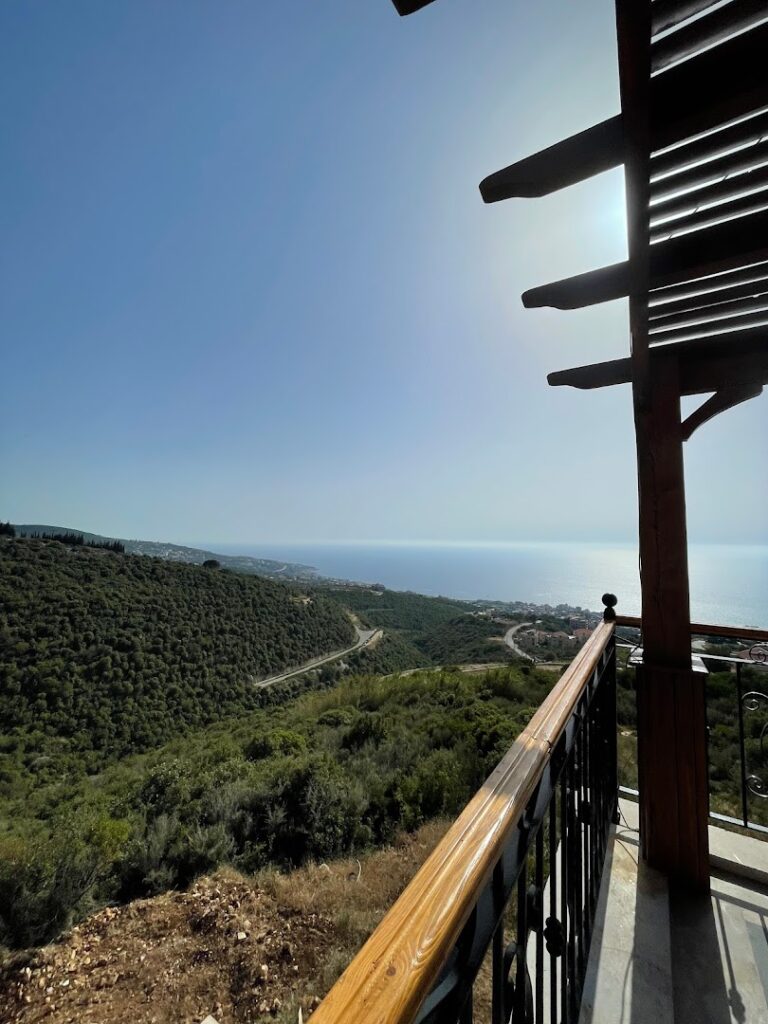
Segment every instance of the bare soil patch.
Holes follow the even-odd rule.
[[[50,946],[13,954],[0,964],[0,1021],[7,1024],[199,1024],[210,1013],[221,1024],[244,1024],[255,1021],[297,1022],[299,1006],[306,1019],[445,831],[447,823],[437,822],[361,859],[309,866],[290,873],[266,872],[251,880],[226,869],[197,882],[188,890],[98,911]]]

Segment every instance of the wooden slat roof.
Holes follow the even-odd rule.
[[[620,113],[486,177],[479,187],[485,202],[546,195],[622,164],[626,166],[629,200],[630,258],[625,262],[529,289],[523,296],[524,306],[573,309],[624,297],[630,297],[633,359],[641,352],[708,341],[754,348],[768,343],[768,0],[617,0],[623,109]],[[432,0],[392,0],[402,15],[425,7]]]
[[[712,1],[657,0],[651,4],[652,37],[635,45],[639,61],[646,46],[649,70],[647,119],[648,161],[647,209],[648,321],[645,342],[649,346],[768,327],[768,263],[757,275],[752,266],[768,257],[768,1],[743,0],[722,6]],[[630,148],[637,143],[623,113],[487,177],[480,186],[484,201],[545,194],[625,162]],[[531,289],[523,295],[524,305],[570,309],[632,295],[636,276],[627,262]],[[668,311],[654,307],[667,301],[675,304]],[[679,291],[660,293],[674,284]]]

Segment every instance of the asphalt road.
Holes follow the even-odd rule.
[[[369,644],[383,636],[383,630],[379,629],[369,630],[362,630],[355,625],[358,638],[355,644],[346,649],[312,659],[295,668],[255,683],[256,688],[264,688],[302,674],[310,670],[338,660]]]
[[[532,626],[534,623],[529,622],[525,623],[520,623],[511,627],[506,633],[504,637],[505,642],[515,654],[522,658],[535,663],[535,658],[521,649],[517,644],[514,638],[516,633],[521,629]]]

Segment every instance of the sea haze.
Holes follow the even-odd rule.
[[[627,544],[566,543],[442,544],[393,543],[218,545],[210,543],[210,549],[313,565],[321,575],[363,582],[379,582],[392,589],[461,598],[518,601],[556,605],[561,603],[593,609],[601,608],[600,596],[608,589],[619,597],[618,611],[635,615],[640,613],[640,591],[637,547]],[[768,628],[768,546],[690,545],[691,609],[693,621]]]

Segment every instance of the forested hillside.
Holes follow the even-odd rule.
[[[4,533],[24,537],[48,535],[61,536],[80,536],[85,543],[93,546],[118,544],[128,553],[161,558],[176,562],[201,565],[208,560],[218,560],[223,567],[239,572],[276,578],[281,580],[288,579],[312,582],[317,572],[310,566],[297,563],[285,562],[236,554],[222,554],[198,548],[166,542],[114,538],[66,527],[37,524],[0,524],[0,536]]]
[[[341,607],[325,595],[313,594],[307,598],[281,584],[251,576],[52,542],[2,537],[0,541],[0,713],[6,754],[16,750],[20,759],[80,751],[84,765],[96,767],[104,760],[151,748],[189,728],[255,708],[260,702],[252,681],[355,642],[353,626]]]
[[[414,593],[389,590],[374,590],[359,586],[344,588],[335,588],[328,591],[331,596],[357,613],[372,626],[417,634],[468,611],[470,606],[465,602],[439,597],[430,597]]]
[[[502,640],[506,628],[484,615],[478,615],[476,604],[440,597],[430,597],[409,592],[381,591],[361,587],[329,590],[332,596],[357,614],[366,624],[385,629],[385,639],[373,649],[356,652],[352,665],[361,671],[388,673],[414,667],[435,666],[469,663],[508,662],[514,660],[512,653]]]
[[[557,677],[523,666],[497,669],[483,677],[433,671],[396,678],[359,677],[271,708],[209,726],[151,753],[127,759],[92,778],[61,778],[0,797],[0,943],[22,945],[49,939],[72,919],[99,902],[155,893],[183,885],[222,862],[249,873],[269,864],[287,867],[387,843],[398,828],[412,829],[437,815],[454,816],[495,765]]]

